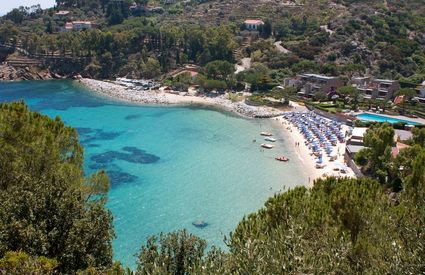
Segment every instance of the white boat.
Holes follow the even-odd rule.
[[[265,136],[269,136],[267,137],[272,136],[273,136],[273,134],[269,132],[261,132],[260,135]]]
[[[274,146],[275,145],[267,144],[263,144],[265,143],[261,144],[261,147],[268,149],[272,149]]]
[[[265,138],[264,139],[264,140],[272,142],[276,142],[276,139],[271,137],[267,137]]]

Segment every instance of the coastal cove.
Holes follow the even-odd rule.
[[[273,194],[308,182],[309,174],[296,153],[288,133],[271,120],[248,119],[235,116],[230,113],[192,106],[188,107],[141,106],[134,103],[120,101],[93,93],[69,81],[44,81],[36,82],[0,83],[0,102],[6,102],[24,99],[31,109],[52,117],[59,116],[70,126],[77,128],[85,153],[85,170],[87,174],[100,169],[105,169],[111,179],[108,208],[112,211],[117,238],[114,241],[114,258],[131,267],[135,267],[135,254],[150,235],[184,228],[207,240],[208,244],[225,248],[223,237],[233,230],[242,217],[261,208],[266,200]],[[274,150],[262,150],[259,146],[263,139],[258,133],[271,130],[277,140]],[[286,164],[274,160],[275,155],[286,155],[292,160]],[[200,219],[208,225],[203,228],[197,228],[191,224]]]

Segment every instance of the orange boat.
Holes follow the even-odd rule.
[[[279,156],[281,157],[276,157],[275,160],[285,162],[289,161],[289,158],[288,158],[284,156]]]

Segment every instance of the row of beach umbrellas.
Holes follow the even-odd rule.
[[[319,157],[318,163],[321,162],[322,151],[325,151],[329,157],[336,157],[336,153],[334,149],[338,142],[345,142],[345,135],[341,130],[342,124],[325,118],[318,115],[313,112],[290,112],[284,114],[283,117],[291,122],[300,132],[304,137],[306,141],[305,142],[313,152],[313,153]]]

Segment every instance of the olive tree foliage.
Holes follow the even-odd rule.
[[[364,165],[363,167],[363,171],[377,179],[382,183],[387,183],[388,179],[391,161],[391,148],[394,143],[394,128],[388,123],[372,125],[366,132],[364,138],[364,143],[366,148],[361,150],[356,157],[356,161]]]
[[[425,185],[425,147],[420,148],[415,145],[416,151],[408,161],[411,161],[410,173],[406,173],[403,183],[403,190],[400,197],[400,204],[397,209],[394,227],[398,229],[397,233],[400,241],[398,243],[400,249],[404,252],[400,260],[405,268],[404,273],[416,274],[425,273]]]
[[[413,142],[425,148],[425,128],[416,128],[412,129],[413,138]]]
[[[55,270],[57,267],[57,261],[42,256],[38,257],[33,257],[24,252],[7,252],[4,257],[0,259],[0,273],[5,274],[5,273],[13,275],[28,274],[54,274]]]
[[[112,252],[111,241],[113,234],[111,213],[105,208],[106,196],[109,186],[109,181],[105,173],[101,172],[85,177],[83,173],[83,150],[79,143],[77,131],[65,125],[59,118],[53,119],[30,111],[23,102],[0,104],[0,258],[4,257],[8,251],[22,251],[34,256],[41,256],[53,259],[58,263],[57,271],[69,273],[89,267],[109,267],[112,263]]]
[[[150,239],[139,255],[139,274],[403,274],[407,271],[411,274],[420,274],[424,272],[425,241],[423,228],[425,224],[424,206],[425,178],[424,172],[425,154],[417,158],[411,178],[412,185],[407,185],[399,204],[394,205],[379,183],[371,179],[341,179],[329,178],[316,181],[313,188],[298,187],[285,193],[276,195],[267,201],[263,209],[243,219],[227,241],[229,253],[214,249],[205,256],[199,239],[181,232],[161,236],[158,244],[156,238]],[[412,192],[421,194],[421,196],[412,196]]]
[[[397,249],[391,246],[392,235],[385,230],[390,222],[389,216],[381,214],[388,211],[389,204],[378,183],[368,179],[356,180],[345,179],[341,180],[331,178],[317,181],[311,191],[303,187],[297,188],[284,194],[276,196],[268,201],[265,208],[243,220],[231,237],[231,262],[237,269],[247,273],[270,274],[303,273],[307,274],[328,273],[337,273],[346,274],[388,271],[392,268],[385,263],[386,253],[397,253]]]
[[[137,270],[137,274],[172,274],[181,275],[194,273],[199,267],[206,247],[206,242],[184,230],[167,234],[160,234],[159,237],[153,236],[148,239],[146,246],[142,246],[141,250],[138,256],[139,265]]]
[[[300,187],[283,194],[277,195],[266,203],[265,208],[243,220],[231,236],[230,243],[230,254],[227,260],[228,270],[237,270],[236,274],[391,274],[419,274],[424,272],[425,240],[424,236],[425,214],[424,198],[425,184],[425,153],[416,157],[412,174],[402,193],[399,205],[394,205],[379,183],[367,178],[359,179],[337,179],[331,178],[316,181],[314,187],[310,190]]]

